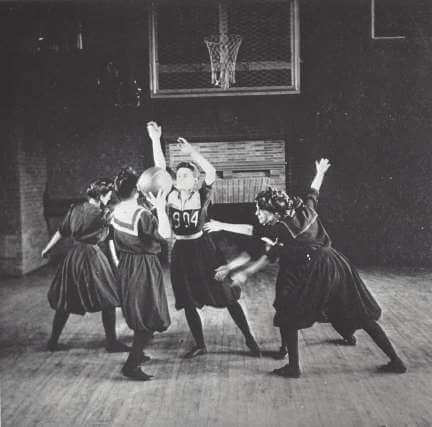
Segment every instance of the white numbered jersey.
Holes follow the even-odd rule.
[[[168,196],[168,212],[173,232],[178,235],[189,235],[194,234],[202,230],[202,226],[207,220],[207,210],[210,200],[210,187],[204,185],[200,190],[192,193],[188,199],[182,201],[179,192],[174,189]]]

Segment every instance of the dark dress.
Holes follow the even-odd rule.
[[[179,190],[173,189],[168,196],[168,212],[173,232],[177,237],[172,251],[171,264],[171,280],[175,297],[175,305],[177,310],[189,307],[197,307],[201,308],[205,305],[221,308],[227,307],[239,299],[240,295],[239,288],[232,288],[229,279],[222,282],[217,281],[214,277],[216,268],[226,263],[225,258],[209,235],[202,230],[204,223],[208,221],[208,210],[210,202],[212,188],[204,183],[200,190],[193,192],[186,201],[182,203]],[[188,236],[199,236],[188,240]]]
[[[114,239],[119,259],[118,273],[123,314],[129,327],[133,330],[152,332],[162,332],[170,326],[170,319],[167,300],[164,285],[162,268],[158,256],[161,249],[161,243],[165,240],[158,234],[158,222],[156,217],[147,209],[135,203],[127,202],[122,202],[115,207],[112,222]]]
[[[75,243],[68,252],[63,262],[56,273],[48,293],[48,300],[53,309],[82,315],[88,312],[96,312],[108,308],[120,306],[120,301],[116,279],[108,260],[98,245],[98,243],[106,239],[108,232],[108,227],[102,210],[87,202],[70,207],[58,231],[64,237],[71,237]]]
[[[330,238],[319,219],[316,211],[318,192],[312,189],[305,199],[303,205],[296,209],[294,216],[285,218],[273,226],[271,232],[274,238],[278,238],[278,244],[269,251],[270,259],[279,258],[280,269],[277,280],[274,306],[276,310],[274,321],[275,326],[286,326],[300,329],[312,326],[315,321],[330,322],[338,329],[354,331],[361,328],[367,321],[378,320],[381,314],[381,309],[369,291],[355,268],[346,257],[332,247]]]

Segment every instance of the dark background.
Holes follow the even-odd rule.
[[[370,36],[370,2],[366,0],[300,0],[301,48],[301,95],[166,100],[150,100],[148,85],[148,31],[147,4],[142,1],[23,3],[0,3],[0,41],[4,59],[1,69],[2,107],[1,134],[2,156],[1,175],[0,260],[6,272],[27,271],[33,267],[22,267],[27,257],[31,265],[37,266],[37,255],[54,229],[55,221],[71,200],[81,198],[86,185],[94,177],[113,176],[120,167],[131,164],[140,170],[151,165],[151,152],[145,132],[145,122],[152,119],[163,124],[165,138],[169,141],[180,135],[199,140],[265,138],[285,138],[287,154],[293,158],[291,192],[303,192],[310,183],[314,171],[313,160],[323,156],[331,158],[332,166],[322,187],[320,213],[337,247],[358,264],[428,266],[432,260],[432,204],[429,195],[432,174],[431,147],[432,109],[432,49],[431,4],[425,0],[411,0],[403,11],[401,29],[406,36],[404,40],[372,40]],[[84,50],[79,52],[74,45],[79,22],[83,30]],[[57,48],[49,39],[37,40],[39,32],[56,39]],[[43,221],[34,219],[43,211]]]

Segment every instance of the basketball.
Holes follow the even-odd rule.
[[[137,188],[142,194],[152,193],[155,197],[160,189],[164,192],[169,192],[172,186],[172,179],[169,173],[165,170],[161,168],[157,167],[151,167],[143,172],[139,178],[137,184]]]

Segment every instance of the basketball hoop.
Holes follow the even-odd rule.
[[[211,73],[211,83],[215,86],[225,90],[229,89],[230,86],[236,82],[235,77],[235,70],[238,51],[242,41],[242,37],[239,35],[217,34],[219,35],[212,35],[204,38],[204,41],[208,49],[210,57]]]

